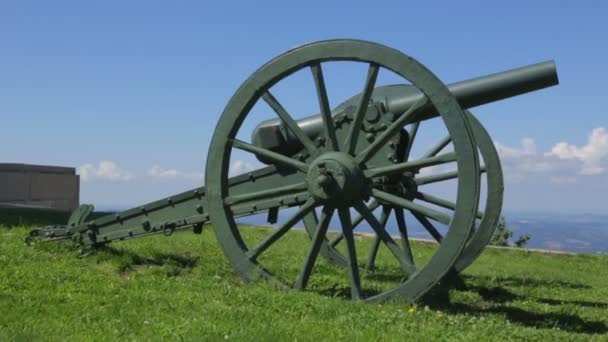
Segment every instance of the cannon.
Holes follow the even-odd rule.
[[[188,229],[201,234],[204,223],[211,223],[220,246],[236,273],[245,281],[264,278],[290,288],[306,289],[316,264],[321,260],[343,277],[352,299],[370,301],[395,299],[414,301],[424,294],[448,274],[461,272],[481,254],[491,238],[502,211],[503,179],[499,157],[490,136],[468,109],[559,84],[555,64],[549,61],[456,83],[447,86],[415,59],[399,51],[373,42],[341,39],[316,42],[294,48],[269,61],[249,77],[230,99],[219,119],[210,144],[205,172],[205,186],[94,220],[87,219],[94,206],[84,205],[73,212],[67,225],[43,227],[31,231],[28,240],[72,240],[92,250],[113,242],[156,234],[170,235],[177,230]],[[272,92],[279,84],[297,72],[305,72],[311,77],[318,104],[317,115],[298,117],[289,112]],[[360,93],[331,109],[323,68],[332,63],[353,63],[368,69]],[[272,250],[300,221],[309,238],[300,264],[284,266],[272,258]],[[262,238],[254,242],[243,236],[244,227],[236,223],[236,218],[266,213],[268,222],[276,225]],[[411,246],[411,220],[417,221],[438,244],[423,256],[413,253]],[[263,167],[234,177],[229,176],[231,159],[238,151],[259,159]],[[417,157],[413,157],[413,149],[427,121],[439,126],[446,135],[439,137]],[[263,104],[274,113],[275,119],[259,122],[250,136],[244,124],[257,104]],[[379,72],[388,72],[404,81],[397,84],[377,85]],[[364,243],[353,231],[366,222],[374,233]],[[430,191],[445,185],[451,187],[454,199],[448,199]],[[378,253],[386,253],[394,263],[389,267],[375,265]],[[381,272],[394,281],[387,286],[376,281]],[[297,268],[297,276],[288,278],[283,271],[285,267]],[[394,222],[395,234],[390,234],[388,222]],[[358,260],[364,253],[368,254],[365,263]],[[333,225],[340,227],[335,234],[329,230]]]

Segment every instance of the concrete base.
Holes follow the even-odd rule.
[[[75,168],[22,164],[0,164],[0,202],[9,205],[19,205],[70,211],[76,209],[79,205],[79,177],[76,173]]]

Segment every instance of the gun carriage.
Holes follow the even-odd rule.
[[[550,61],[456,83],[446,86],[419,62],[397,50],[371,42],[352,40],[331,40],[312,43],[292,49],[266,63],[245,81],[229,101],[216,126],[209,149],[204,186],[95,220],[86,219],[94,207],[85,204],[73,213],[67,225],[40,228],[32,231],[28,239],[75,240],[84,246],[95,248],[116,241],[157,234],[171,235],[174,231],[188,228],[200,234],[204,223],[211,223],[219,243],[232,267],[246,282],[261,277],[275,280],[289,287],[305,290],[319,256],[346,272],[352,298],[370,301],[393,299],[416,300],[450,272],[461,272],[479,256],[491,238],[501,213],[503,189],[502,171],[498,155],[490,136],[468,109],[558,84],[555,64]],[[318,114],[301,118],[294,117],[273,94],[273,88],[291,75],[299,71],[310,72],[317,95]],[[368,70],[361,92],[331,109],[323,71],[326,65],[334,62],[363,64]],[[283,279],[273,263],[265,263],[264,257],[300,221],[310,238],[306,254],[298,268],[296,279]],[[423,262],[416,260],[410,246],[411,231],[406,223],[406,214],[419,222],[438,243],[431,257]],[[367,273],[373,273],[381,245],[395,258],[396,282],[389,288],[375,288],[374,282],[365,283]],[[422,123],[429,120],[438,120],[448,134],[415,159],[411,153]],[[259,241],[247,241],[235,218],[264,213],[276,227]],[[266,166],[235,177],[229,177],[230,160],[236,149],[251,154]],[[244,123],[257,103],[265,103],[276,115],[275,119],[259,122],[249,142],[243,140]],[[362,250],[353,231],[365,221],[374,232],[370,249]],[[449,200],[425,191],[425,187],[445,182],[453,183],[455,199]],[[403,79],[403,84],[377,86],[380,71],[392,73]],[[450,165],[454,169],[432,174],[424,173],[425,169]],[[392,216],[398,237],[391,235],[386,227]],[[329,234],[329,228],[335,224],[340,228],[337,234]],[[363,251],[368,254],[366,264],[358,263]]]

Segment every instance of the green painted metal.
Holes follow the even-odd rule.
[[[450,84],[448,88],[462,108],[466,109],[516,96],[559,84],[555,62],[551,61],[544,62],[472,79]],[[253,141],[260,146],[286,154],[300,149],[301,145],[296,137],[288,130],[281,128],[281,120],[273,119],[260,123],[253,133]],[[425,97],[416,87],[401,85],[377,87],[372,93],[371,99],[380,105],[388,112],[395,114],[401,114]],[[318,135],[324,124],[319,114],[297,121],[303,133],[312,138]],[[430,104],[417,112],[415,117],[411,118],[410,122],[422,121],[435,118],[439,115]],[[345,110],[352,110],[361,99],[361,94],[358,94],[336,107],[333,112],[338,113]]]
[[[460,254],[469,236],[476,213],[479,194],[479,163],[472,136],[463,112],[448,90],[433,74],[412,58],[396,50],[374,43],[351,40],[336,40],[315,43],[296,48],[270,61],[250,77],[239,89],[229,102],[217,125],[210,148],[206,171],[209,210],[216,235],[227,257],[239,275],[246,280],[252,280],[261,275],[272,279],[272,271],[259,264],[259,256],[277,242],[296,222],[319,206],[323,207],[324,215],[333,214],[335,203],[316,195],[316,184],[309,189],[311,194],[301,208],[265,239],[255,246],[248,246],[242,238],[230,206],[225,200],[231,196],[228,185],[228,168],[233,147],[247,151],[304,174],[307,168],[315,169],[317,158],[334,160],[338,165],[343,161],[331,154],[337,149],[344,153],[352,155],[357,173],[363,174],[363,169],[369,170],[380,169],[391,163],[385,157],[372,159],[380,156],[379,152],[401,129],[403,123],[396,116],[394,125],[388,126],[386,130],[396,134],[380,135],[375,141],[380,147],[367,154],[365,159],[357,160],[371,145],[361,146],[367,139],[354,139],[352,131],[359,129],[358,125],[368,110],[356,109],[345,137],[340,137],[344,130],[337,130],[329,115],[322,116],[327,121],[321,130],[329,142],[335,134],[344,144],[327,144],[320,156],[307,163],[293,160],[289,161],[264,148],[254,149],[234,139],[251,108],[270,87],[298,70],[330,61],[349,61],[369,64],[369,71],[362,98],[369,96],[373,89],[374,70],[380,67],[389,69],[408,80],[427,97],[417,105],[423,108],[428,100],[439,112],[452,138],[459,171],[457,208],[453,217],[449,218],[450,229],[434,256],[424,267],[413,274],[404,274],[410,278],[393,289],[367,298],[372,301],[398,297],[408,300],[414,300],[424,293],[450,269]],[[366,193],[384,195],[382,200],[391,202],[394,206],[409,208],[437,218],[440,214],[385,191],[382,185],[375,188],[373,176],[355,176],[364,187],[356,197],[349,200],[353,208],[358,211],[379,234],[384,231],[364,204]],[[349,263],[353,298],[361,298],[361,281],[357,268],[356,252],[353,245],[349,242]],[[344,207],[338,210],[347,241],[351,235],[350,211]],[[402,264],[409,270],[404,253],[391,248]],[[385,244],[394,246],[388,238],[384,233]],[[408,115],[415,113],[417,108],[413,107]],[[341,165],[344,170],[352,167]],[[366,101],[360,101],[360,105],[366,105]],[[404,171],[400,169],[392,172],[399,173]]]
[[[461,255],[454,265],[454,271],[460,272],[470,265],[483,251],[490,241],[498,223],[501,215],[504,189],[502,169],[498,153],[492,140],[488,133],[478,120],[469,111],[465,111],[481,156],[484,162],[486,190],[486,201],[482,216],[478,218],[474,228],[474,232],[467,243]]]
[[[481,171],[485,174],[486,194],[485,209],[477,215],[477,220],[474,226],[474,232],[471,236],[458,260],[454,265],[454,270],[460,272],[470,265],[483,251],[490,240],[493,234],[501,214],[504,186],[501,166],[498,154],[491,138],[486,130],[470,111],[465,111],[476,142],[480,156],[484,163],[481,167]],[[416,193],[415,199],[449,209],[454,211],[454,203],[417,191],[419,186],[452,180],[458,177],[458,172],[448,172],[430,177],[418,177],[414,178]],[[374,97],[379,99],[393,97],[399,93],[407,93],[412,87],[407,85],[390,85],[379,87],[374,90]],[[375,260],[381,240],[376,236],[374,240],[373,247],[368,255],[366,269],[371,270],[375,269]],[[451,143],[449,137],[440,141],[427,152],[426,156],[436,155],[443,149]],[[407,241],[407,236],[404,219],[401,224],[396,216],[396,226],[400,229],[401,241]],[[384,205],[383,214],[381,219],[382,223],[388,218],[385,212],[390,212],[391,208]],[[336,250],[331,260],[341,260],[336,254],[341,254]],[[414,138],[410,138],[408,149],[412,146]],[[433,229],[433,233],[437,237],[442,235]],[[346,108],[348,101],[339,107]],[[403,249],[407,251],[409,247],[404,245]],[[417,131],[420,125],[415,125]],[[336,243],[330,245],[335,248]]]
[[[80,205],[77,209],[73,211],[70,217],[69,217],[67,226],[70,227],[74,227],[83,224],[94,210],[94,206],[93,205],[83,204],[84,205]]]
[[[200,234],[203,224],[211,222],[221,247],[237,273],[247,282],[263,276],[285,286],[302,290],[308,288],[319,255],[346,270],[352,299],[374,301],[391,299],[416,300],[449,272],[464,270],[482,252],[493,232],[501,210],[503,185],[500,163],[490,137],[471,113],[463,109],[554,85],[557,81],[554,62],[547,62],[445,86],[428,70],[414,59],[396,50],[371,42],[356,40],[328,40],[297,47],[268,62],[243,83],[226,106],[213,135],[206,167],[206,187],[201,187],[95,220],[87,220],[94,207],[85,205],[74,212],[67,226],[53,226],[33,230],[29,239],[74,240],[92,249],[114,241],[159,234],[170,235],[177,230],[190,229]],[[272,93],[272,87],[299,70],[310,72],[315,87],[320,114],[304,118],[294,118]],[[322,67],[328,62],[364,64],[368,70],[361,92],[331,110]],[[296,279],[285,279],[280,269],[265,261],[274,246],[301,221],[311,239]],[[426,264],[418,263],[410,248],[405,213],[412,213],[440,244]],[[377,291],[366,278],[374,272],[376,256],[382,245],[392,254],[401,279],[391,288]],[[438,118],[449,133],[418,158],[411,158],[410,153],[423,121]],[[245,241],[235,220],[239,217],[267,213],[269,222],[277,222],[277,227],[260,241]],[[278,118],[258,124],[249,142],[237,139],[252,107],[260,101],[265,102]],[[228,171],[234,148],[251,154],[270,166],[229,179]],[[366,221],[376,234],[364,269],[360,268],[361,245],[355,237],[354,228]],[[419,187],[451,180],[456,184],[456,199],[452,201],[426,193]],[[378,73],[389,69],[412,84],[375,87]],[[455,165],[457,170],[431,175],[422,175],[420,170],[440,165]],[[483,212],[478,211],[481,177],[489,187]],[[393,215],[399,234],[398,238],[388,234],[387,223]],[[340,232],[328,240],[333,217],[340,222]],[[436,227],[437,223],[448,229],[446,234]],[[379,220],[374,213],[378,207],[382,211]],[[345,240],[343,253],[337,246]],[[454,151],[442,152],[449,144]]]

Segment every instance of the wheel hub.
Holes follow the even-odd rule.
[[[330,152],[324,154],[316,159],[312,164],[308,172],[307,177],[310,192],[318,199],[335,207],[343,207],[350,206],[354,201],[362,199],[368,191],[367,190],[365,179],[360,169],[349,154],[335,152]]]

